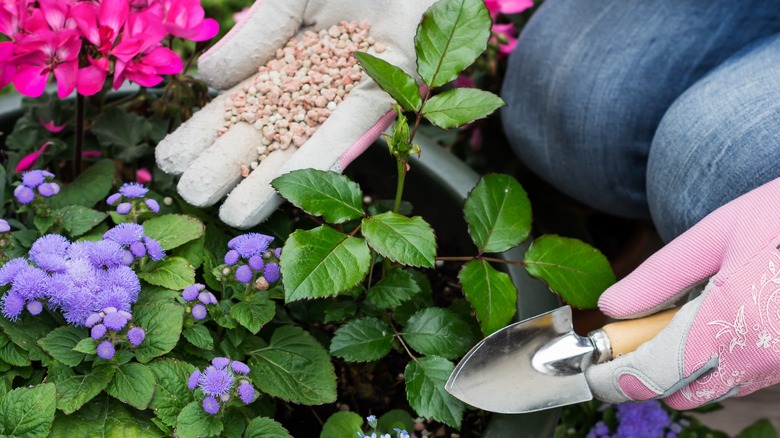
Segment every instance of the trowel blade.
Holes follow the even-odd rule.
[[[455,368],[445,386],[448,392],[465,403],[484,410],[499,413],[527,413],[592,400],[592,395],[582,371],[591,363],[594,348],[590,340],[573,332],[571,307],[565,306],[552,311],[508,326],[483,339],[469,351]]]

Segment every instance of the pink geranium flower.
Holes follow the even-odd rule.
[[[503,37],[502,39],[506,40],[506,43],[500,42],[494,36],[494,40],[498,42],[498,44],[500,53],[505,55],[512,52],[517,44],[517,32],[513,23],[509,23],[505,24],[494,24],[492,28],[491,27],[492,32]]]
[[[506,14],[516,14],[532,7],[534,2],[531,0],[485,0],[485,4],[493,18],[499,13]]]
[[[203,41],[213,38],[218,32],[219,28],[218,24],[215,20],[208,18],[204,18],[205,14],[204,10],[200,4],[200,0],[162,0],[162,4],[164,12],[164,23],[168,32],[176,37],[188,39],[194,41]]]
[[[114,76],[114,88],[118,89],[122,82],[126,79],[145,87],[151,87],[160,83],[163,79],[161,75],[172,74],[177,74],[181,72],[183,68],[183,63],[177,54],[171,50],[165,47],[157,47],[146,54],[142,54],[126,62],[118,58],[116,62]]]
[[[21,51],[26,54],[19,57],[19,64],[13,80],[14,85],[21,93],[31,97],[37,97],[42,94],[51,73],[53,73],[57,81],[59,98],[67,97],[74,89],[78,72],[78,57],[81,46],[81,40],[76,31],[67,29],[56,32],[42,29],[25,39]]]
[[[139,168],[136,172],[136,181],[140,184],[149,184],[152,180],[152,175],[148,168]]]

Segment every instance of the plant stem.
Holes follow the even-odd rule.
[[[399,212],[405,182],[406,168],[406,162],[400,159],[396,159],[397,171],[397,182],[395,198],[393,210],[394,214]]]
[[[86,105],[84,96],[78,93],[77,92],[76,105],[75,138],[73,174],[74,178],[80,174],[82,166],[82,156],[84,140],[85,110]]]

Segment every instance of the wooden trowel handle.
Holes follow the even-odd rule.
[[[662,329],[666,327],[679,309],[679,306],[665,311],[641,318],[615,322],[605,325],[601,330],[605,331],[610,343],[612,352],[612,357],[617,357],[634,351],[642,344],[656,336]]]

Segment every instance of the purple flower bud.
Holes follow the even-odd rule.
[[[207,292],[209,300],[209,303],[206,304],[218,304],[217,298],[216,297],[213,293],[209,292]]]
[[[27,309],[31,315],[37,315],[41,313],[43,308],[42,303],[38,301],[30,301],[27,305]]]
[[[14,195],[19,202],[24,205],[28,204],[33,201],[35,194],[32,189],[23,185],[19,185],[14,191]]]
[[[145,332],[143,328],[139,327],[134,327],[128,331],[127,336],[128,341],[134,346],[138,346],[142,343],[145,338]]]
[[[53,182],[52,182],[50,183],[49,183],[52,189],[54,195],[58,194],[60,191],[60,187],[57,183]]]
[[[133,256],[138,258],[142,257],[147,254],[146,253],[146,247],[143,242],[137,241],[130,244],[130,250]]]
[[[249,367],[244,363],[239,361],[233,361],[231,364],[231,368],[234,373],[241,374],[248,374],[250,371]]]
[[[125,316],[117,312],[112,313],[107,313],[103,320],[103,324],[109,329],[116,331],[123,329],[126,325],[128,320]]]
[[[204,319],[207,315],[207,311],[205,307],[201,304],[197,304],[192,308],[191,312],[193,316],[196,320],[200,320]]]
[[[97,346],[97,355],[101,358],[107,360],[111,359],[115,353],[115,347],[110,341],[106,340],[101,343]]]
[[[40,185],[39,185],[37,189],[40,194],[44,197],[50,197],[54,195],[59,191],[55,188],[56,184],[50,183],[44,183]]]
[[[150,198],[145,200],[145,203],[149,210],[153,212],[154,213],[158,213],[160,209],[159,203],[155,200]]]
[[[135,257],[131,251],[127,250],[123,250],[122,256],[121,259],[122,264],[126,266],[130,266],[134,261]]]
[[[97,324],[92,327],[90,335],[94,340],[98,340],[102,338],[105,334],[107,330],[106,326],[102,324]]]
[[[199,292],[206,287],[202,284],[197,283],[192,285],[185,288],[182,293],[182,296],[185,301],[191,301],[195,300],[198,296]],[[208,304],[207,302],[203,304]]]
[[[204,399],[202,403],[203,408],[206,413],[213,415],[219,413],[220,406],[218,402],[215,397],[209,396]]]
[[[263,274],[267,281],[270,283],[276,282],[280,276],[279,265],[275,263],[268,263],[266,266]]]
[[[254,401],[254,389],[250,383],[244,382],[238,386],[237,391],[241,400],[244,404],[248,404]]]
[[[122,195],[121,193],[115,193],[111,195],[106,199],[106,203],[109,205],[114,205],[121,199]]]
[[[102,321],[102,317],[100,314],[96,313],[92,313],[92,314],[88,316],[85,322],[86,327],[91,327],[101,322]]]
[[[2,312],[4,316],[12,321],[16,321],[23,310],[25,305],[25,299],[19,294],[15,292],[9,292],[4,295],[0,301],[2,304]]]
[[[158,241],[149,237],[145,237],[144,241],[145,243],[148,254],[151,259],[157,261],[161,260],[165,256],[165,252]]]
[[[212,304],[210,294],[209,292],[202,292],[198,295],[198,299],[202,304],[207,305]]]
[[[22,176],[22,184],[30,188],[35,188],[44,182],[47,176],[54,176],[50,172],[41,170],[29,170],[31,171],[24,172]]]
[[[282,248],[280,247],[279,247],[274,250],[274,256],[278,259],[280,259],[281,255]]]
[[[106,314],[113,313],[117,312],[117,309],[114,307],[106,307],[103,309],[103,313]]]
[[[230,359],[225,357],[217,357],[211,360],[211,362],[214,367],[218,369],[223,369],[227,367],[230,363]]]
[[[237,250],[229,250],[226,254],[224,258],[225,265],[226,264],[232,266],[236,264],[238,261],[240,256]]]
[[[128,202],[123,202],[125,203],[121,203],[117,206],[116,211],[117,213],[123,215],[127,214],[131,211],[132,207],[132,204]]]
[[[261,255],[255,255],[251,257],[250,257],[248,261],[248,265],[254,270],[256,271],[260,271],[264,268],[265,264],[265,263]]]
[[[242,265],[236,269],[235,276],[236,280],[242,283],[248,283],[252,280],[253,272],[250,267],[246,265]]]
[[[132,320],[132,315],[130,312],[123,310],[118,310],[117,314],[118,313],[123,316],[129,321],[131,318]]]
[[[0,219],[0,232],[7,232],[11,230],[10,224],[4,219]]]
[[[199,370],[195,370],[191,375],[188,380],[188,388],[191,390],[195,390],[198,385],[199,377],[200,379],[201,374]]]

